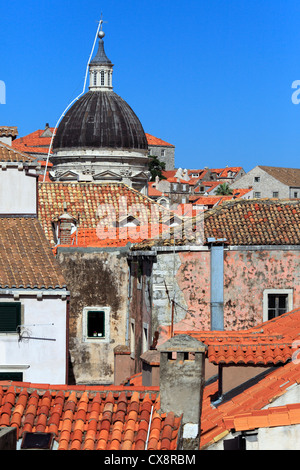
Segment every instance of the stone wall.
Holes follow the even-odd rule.
[[[114,349],[117,345],[126,343],[128,271],[127,254],[126,250],[92,249],[59,248],[57,257],[63,271],[70,293],[69,336],[69,348],[70,358],[69,383],[84,384],[108,384],[114,382]],[[99,307],[107,308],[109,319],[107,335],[105,339],[98,338],[86,340],[86,331],[84,319],[84,307]]]
[[[278,191],[278,197],[282,199],[290,197],[289,187],[280,182],[263,170],[257,166],[241,178],[231,185],[232,188],[253,188],[253,197],[255,197],[255,193],[258,192],[261,194],[260,198],[274,198],[273,193]],[[260,181],[256,182],[255,178],[260,178]]]

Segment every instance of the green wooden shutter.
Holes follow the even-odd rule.
[[[16,332],[18,327],[21,323],[21,302],[0,302],[0,332]]]

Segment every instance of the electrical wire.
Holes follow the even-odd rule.
[[[65,114],[70,107],[84,94],[86,88],[87,76],[88,76],[89,64],[91,60],[94,50],[99,31],[100,28],[102,24],[102,20],[100,20],[98,25],[97,30],[90,55],[87,63],[86,70],[83,87],[82,92],[73,100],[71,102],[66,108],[58,120],[56,124],[52,135],[47,157],[44,174],[43,181],[44,183],[46,177],[47,169],[49,161],[49,158],[51,151],[56,130],[60,121],[65,115]]]

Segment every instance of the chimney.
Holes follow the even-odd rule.
[[[71,215],[66,212],[66,206],[64,202],[64,208],[65,212],[58,218],[58,236],[59,244],[64,245],[70,245],[71,243],[71,237],[72,233],[77,221]]]
[[[173,412],[178,415],[183,415],[183,419],[182,442],[181,446],[182,450],[199,450],[200,441],[202,398],[205,379],[205,353],[207,346],[201,342],[190,336],[184,334],[175,336],[161,345],[158,349],[160,352],[160,401],[161,407],[160,411],[163,413]]]

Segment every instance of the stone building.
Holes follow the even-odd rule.
[[[254,198],[277,198],[281,199],[290,198],[295,199],[300,198],[300,169],[263,166],[258,165],[237,181],[231,184],[231,188],[252,188]]]

